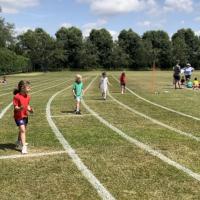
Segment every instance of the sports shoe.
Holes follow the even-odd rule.
[[[22,154],[27,154],[28,153],[27,149],[27,145],[23,145],[25,146],[22,146],[22,152],[21,150]]]
[[[76,111],[76,114],[81,115],[81,112],[80,111]]]

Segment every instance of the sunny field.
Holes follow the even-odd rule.
[[[75,103],[72,95],[71,86],[76,72],[37,73],[8,76],[8,85],[0,85],[0,200],[19,200],[23,199],[32,200],[40,199],[44,200],[76,200],[117,199],[121,200],[144,199],[200,199],[200,115],[199,111],[200,101],[200,91],[196,91],[184,89],[175,91],[172,84],[172,72],[157,72],[126,72],[128,89],[125,94],[121,95],[118,81],[120,72],[108,72],[108,77],[111,84],[109,88],[109,95],[106,101],[102,100],[98,86],[101,72],[81,72],[86,90],[81,110],[83,115],[77,115],[73,113]],[[29,145],[29,154],[22,156],[20,152],[16,150],[15,145],[18,131],[13,119],[12,97],[12,91],[20,79],[30,80],[32,85],[31,98],[31,104],[36,112],[29,117],[27,141]],[[195,72],[193,76],[200,77],[200,72]]]

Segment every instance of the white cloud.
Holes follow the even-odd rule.
[[[78,2],[81,2],[86,3],[90,5],[90,8],[95,14],[107,16],[112,15],[118,14],[131,12],[135,12],[147,9],[152,9],[152,7],[155,7],[156,3],[156,1],[154,0],[78,0]]]
[[[71,23],[66,22],[62,24],[61,23],[61,27],[69,28],[73,26]]]
[[[195,31],[195,35],[199,36],[200,38],[200,29],[199,31]]]
[[[41,0],[0,0],[0,3],[2,10],[3,13],[12,14],[18,13],[20,10],[28,7],[33,7],[39,5],[39,1]]]
[[[113,40],[117,40],[119,35],[119,32],[112,30],[108,30],[110,33],[113,39]]]
[[[173,10],[179,11],[183,11],[188,13],[192,11],[193,11],[193,1],[191,0],[165,0],[164,10],[167,11],[175,11]]]
[[[29,30],[33,30],[36,28],[30,27],[18,27],[16,28],[15,29],[15,36],[17,36],[26,32]]]
[[[83,36],[86,37],[88,37],[92,29],[99,29],[103,27],[103,24],[104,26],[107,22],[108,21],[104,19],[100,19],[95,22],[93,22],[85,24],[81,27],[83,32]]]
[[[149,21],[147,20],[145,21],[139,22],[138,25],[144,27],[149,27],[153,24]]]

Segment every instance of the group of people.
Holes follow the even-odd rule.
[[[191,75],[192,77],[192,71],[193,73],[194,69],[191,65],[192,64],[187,63],[186,68],[185,66],[182,70],[179,64],[176,65],[173,69],[173,82],[176,90],[177,88],[181,89],[184,86],[188,88],[198,89],[200,88],[200,84],[196,76],[192,82]],[[181,76],[181,74],[184,74],[184,76]]]
[[[23,154],[27,154],[28,152],[27,147],[28,143],[26,143],[26,134],[28,121],[28,117],[29,113],[34,113],[33,108],[29,105],[30,103],[30,97],[29,93],[31,89],[30,82],[28,81],[21,80],[18,84],[18,85],[17,89],[14,89],[13,105],[14,107],[14,118],[15,122],[19,129],[18,136],[16,143],[16,147],[21,150],[22,155]],[[80,109],[81,100],[84,94],[84,88],[83,84],[82,77],[81,75],[76,75],[75,80],[73,84],[72,90],[74,98],[76,102],[76,105],[75,114],[81,114]],[[103,100],[106,100],[108,91],[108,85],[110,85],[106,72],[103,72],[101,77],[100,79],[99,86]],[[123,72],[120,77],[121,93],[124,94],[126,85],[126,77],[125,72]]]

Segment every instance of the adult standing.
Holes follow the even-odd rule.
[[[190,79],[191,79],[192,72],[194,71],[194,68],[190,66],[192,65],[189,63],[187,63],[186,67],[182,70],[184,70],[184,73],[186,81]]]
[[[180,78],[181,68],[179,64],[177,64],[173,69],[173,73],[174,71],[173,75],[174,81],[175,89],[177,89],[177,84],[180,90],[181,89],[180,82]]]

